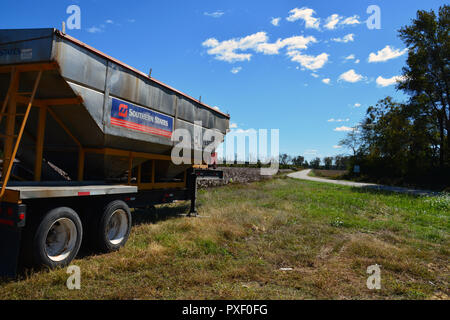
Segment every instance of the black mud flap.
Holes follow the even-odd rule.
[[[1,203],[0,208],[0,278],[15,278],[17,275],[17,270],[19,257],[21,238],[22,227],[25,225],[25,216],[26,206],[24,205],[11,204]]]

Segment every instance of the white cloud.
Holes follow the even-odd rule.
[[[352,69],[344,73],[339,76],[339,80],[342,80],[348,82],[355,83],[360,81],[364,79],[365,77],[361,75],[356,73],[354,69]]]
[[[407,51],[406,47],[404,50],[396,49],[393,48],[388,45],[386,47],[376,53],[370,53],[368,60],[370,63],[377,62],[384,62],[401,56],[407,52]]]
[[[341,22],[341,24],[345,25],[349,25],[360,24],[361,22],[359,21],[359,17],[358,15],[354,15],[354,16],[346,18],[346,19]]]
[[[240,39],[238,45],[241,50],[245,50],[255,48],[258,44],[262,43],[267,42],[268,38],[267,34],[264,32],[259,32],[254,34],[253,34]]]
[[[323,53],[317,56],[304,55],[302,54],[298,51],[291,51],[287,53],[291,58],[292,61],[300,63],[300,65],[307,69],[312,70],[316,70],[322,68],[328,60],[329,55],[327,53]]]
[[[334,131],[339,132],[347,132],[354,131],[354,128],[349,127],[345,126],[340,126],[342,127],[338,127],[334,129]]]
[[[342,146],[338,145],[334,145],[333,148],[338,149],[342,148]]]
[[[332,14],[331,16],[327,18],[326,23],[324,26],[326,29],[331,30],[335,29],[337,26],[339,22],[342,18],[342,17],[337,14]]]
[[[322,82],[326,84],[330,84],[331,79],[327,78],[323,79]]]
[[[204,15],[207,16],[215,18],[220,18],[223,14],[224,16],[224,12],[220,10],[217,11],[209,13],[208,12],[204,12]]]
[[[105,21],[105,22],[109,24],[113,24],[114,23],[113,20],[109,19]]]
[[[315,77],[313,78],[318,78],[319,76],[319,75],[315,73],[311,73],[311,76]]]
[[[341,38],[335,38],[331,39],[332,41],[344,43],[353,42],[354,40],[354,34],[348,34],[343,37]]]
[[[217,39],[213,38],[210,38],[208,39],[202,43],[203,46],[208,47],[215,47],[219,45],[219,41]]]
[[[353,54],[351,54],[343,59],[346,61],[354,60],[355,65],[356,64],[359,64],[360,63],[360,59],[356,59],[356,56]]]
[[[305,27],[308,28],[313,28],[319,30],[320,24],[320,19],[312,16],[315,14],[315,10],[305,7],[301,7],[303,8],[296,8],[292,9],[289,13],[290,13],[289,18],[288,16],[287,21],[293,22],[301,19],[305,21]]]
[[[202,46],[210,48],[207,53],[214,56],[218,60],[226,61],[232,63],[239,61],[249,61],[253,57],[251,53],[244,51],[252,50],[258,53],[262,53],[266,55],[277,55],[281,49],[286,48],[290,52],[299,52],[296,50],[302,50],[307,49],[309,44],[318,42],[314,36],[303,37],[305,36],[295,36],[283,39],[279,39],[273,43],[269,43],[266,32],[259,32],[242,38],[235,38],[223,41],[219,41],[214,38],[209,38],[202,43]]]
[[[343,119],[336,119],[332,118],[326,121],[329,122],[347,122],[351,120],[349,118]]]
[[[202,43],[202,46],[212,48],[207,51],[209,55],[215,55],[217,60],[226,61],[232,63],[232,62],[250,60],[252,55],[253,54],[247,53],[238,53],[235,51],[242,51],[250,49],[256,49],[258,45],[267,42],[268,38],[265,32],[259,32],[254,34],[247,36],[243,38],[236,38],[219,42],[217,39],[213,38],[208,39]]]
[[[357,108],[361,106],[361,104],[359,103],[355,103],[354,106],[355,107]]]
[[[278,17],[276,18],[272,18],[271,20],[271,24],[275,26],[279,26],[279,23],[281,19],[282,18]]]
[[[137,21],[134,19],[128,19],[129,24],[130,23],[133,23]]]
[[[356,55],[352,54],[350,55],[346,57],[345,56],[345,60],[351,60],[355,59],[355,56]]]
[[[231,123],[229,127],[230,129],[234,129],[238,128],[238,125],[235,123]]]
[[[245,129],[247,130],[241,129],[236,129],[238,130],[233,130],[234,133],[241,134],[245,134],[254,133],[255,131],[255,129]]]
[[[95,26],[93,26],[91,27],[86,30],[90,33],[99,33],[103,31],[103,30]]]
[[[397,83],[405,80],[405,77],[403,76],[394,76],[390,78],[384,78],[380,76],[376,79],[376,81],[377,85],[381,87],[386,87],[392,85],[397,84]]]
[[[271,55],[278,54],[280,49],[287,47],[287,51],[307,49],[310,43],[316,43],[317,41],[315,37],[311,36],[306,37],[302,36],[294,36],[287,38],[283,39],[279,39],[274,43],[261,43],[257,45],[256,50],[257,52],[261,52],[267,55]]]
[[[231,69],[231,73],[235,74],[239,73],[242,69],[242,67],[235,67]]]
[[[316,43],[317,41],[315,37],[311,36],[306,37],[302,36],[292,36],[294,37],[287,38],[281,41],[283,45],[283,46],[287,46],[288,51],[295,50],[307,49],[307,46],[311,43]]]
[[[357,15],[353,15],[355,16],[345,18],[337,14],[333,14],[326,19],[324,27],[329,30],[334,30],[340,26],[350,25],[361,24],[359,20],[359,16]]]

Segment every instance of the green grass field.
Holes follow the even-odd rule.
[[[449,299],[449,257],[450,197],[432,198],[417,198],[410,195],[378,193],[345,187],[277,177],[271,180],[244,185],[232,185],[199,191],[199,209],[202,218],[181,218],[176,215],[187,211],[187,204],[181,203],[159,207],[154,214],[139,212],[134,213],[135,225],[126,247],[115,253],[100,255],[88,255],[72,262],[81,268],[81,290],[68,290],[65,285],[68,275],[65,269],[30,273],[18,281],[0,283],[0,299]],[[381,265],[381,290],[370,290],[366,287],[367,267],[375,264]],[[279,268],[293,268],[285,272]]]

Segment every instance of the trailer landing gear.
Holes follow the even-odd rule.
[[[198,213],[196,209],[197,186],[197,176],[195,170],[191,173],[190,182],[190,189],[189,187],[190,193],[190,210],[187,216],[190,217],[197,217]]]
[[[189,213],[185,214],[181,214],[178,216],[187,217],[194,217],[198,218],[202,216],[199,216],[196,207],[197,187],[197,175],[195,170],[191,170],[193,171],[189,174],[188,185],[190,204],[190,208]]]

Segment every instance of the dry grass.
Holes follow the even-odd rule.
[[[448,299],[449,267],[449,207],[432,205],[432,200],[403,195],[366,192],[345,187],[281,178],[244,185],[232,185],[199,191],[199,213],[205,218],[181,218],[176,215],[188,209],[183,203],[160,207],[154,213],[134,212],[135,224],[129,242],[120,252],[101,255],[89,255],[73,262],[82,269],[81,290],[69,291],[64,284],[68,276],[65,269],[32,273],[17,281],[0,284],[0,299]],[[381,265],[382,289],[373,291],[366,288],[367,267],[374,264]],[[293,268],[287,272],[279,268]]]
[[[328,179],[341,179],[344,175],[348,173],[348,171],[344,170],[323,170],[313,169],[310,174],[311,176],[327,178]]]

